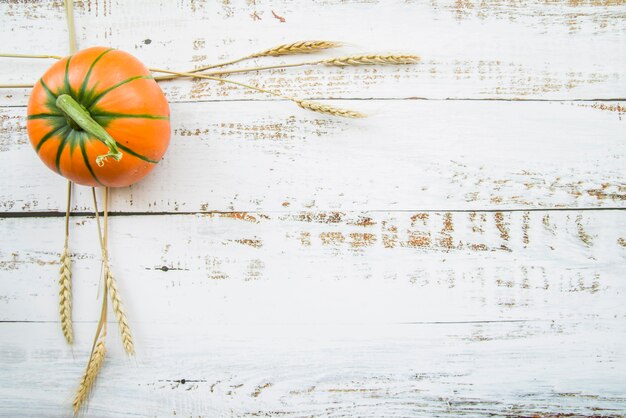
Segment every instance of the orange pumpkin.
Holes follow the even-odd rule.
[[[33,88],[28,107],[27,129],[32,145],[40,158],[50,169],[76,183],[89,186],[123,187],[137,182],[149,173],[162,158],[169,144],[170,134],[169,107],[166,98],[146,67],[130,54],[110,48],[94,47],[82,50],[73,55],[60,60],[50,67]]]

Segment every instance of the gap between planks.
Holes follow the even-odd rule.
[[[626,210],[626,207],[566,207],[562,208],[524,208],[502,209],[482,209],[478,210],[472,209],[408,209],[396,210],[378,209],[356,210],[341,210],[345,213],[412,213],[416,212],[425,213],[495,213],[532,212],[557,212],[602,211],[617,211]],[[309,211],[302,210],[290,211],[258,211],[254,210],[246,211],[185,211],[163,212],[109,212],[109,216],[121,217],[128,216],[160,216],[183,215],[213,215],[242,213],[253,214],[290,214],[306,212],[322,213],[335,211],[330,209],[327,210],[317,209]],[[0,212],[0,219],[7,218],[49,218],[64,217],[66,212],[45,212]],[[95,216],[93,212],[72,212],[70,217],[91,217]]]
[[[385,325],[451,325],[474,324],[508,323],[535,323],[561,321],[563,319],[502,319],[500,320],[479,320],[457,321],[421,321],[399,322],[389,322]],[[61,321],[51,320],[0,320],[0,324],[53,324],[58,323]],[[73,323],[90,324],[96,324],[100,321],[92,320],[84,320],[80,321],[74,320]],[[112,320],[106,323],[115,325],[116,321]],[[134,323],[138,324],[141,322],[136,322]]]
[[[437,98],[415,97],[397,97],[393,98],[385,97],[364,97],[360,98],[320,97],[309,97],[305,100],[324,101],[328,100],[346,102],[371,101],[429,101],[438,102],[442,101],[453,102],[461,102],[465,101],[474,102],[534,102],[557,103],[578,102],[576,103],[595,102],[625,102],[626,98],[606,98],[584,99],[564,99],[514,98]],[[241,103],[272,102],[283,102],[290,103],[290,100],[279,98],[263,98],[261,97],[257,99],[249,98],[244,99],[238,98],[225,100],[220,98],[216,99],[188,100],[182,100],[168,101],[168,103],[173,104],[206,103],[212,103],[235,102]],[[0,109],[23,108],[27,108],[27,105],[0,105]]]

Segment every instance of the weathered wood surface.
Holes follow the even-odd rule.
[[[417,66],[390,68],[301,68],[235,77],[300,97],[337,100],[331,103],[371,113],[369,120],[345,121],[308,113],[288,103],[209,81],[175,81],[161,84],[172,106],[173,139],[165,160],[143,183],[113,193],[111,228],[113,266],[136,339],[137,360],[125,360],[113,322],[109,325],[109,355],[86,416],[101,417],[152,416],[626,416],[626,287],[625,135],[626,59],[626,2],[619,0],[484,1],[196,0],[171,2],[94,0],[75,3],[79,46],[108,45],[130,51],[152,67],[183,69],[234,58],[288,41],[321,38],[348,42],[338,53],[407,52],[423,56]],[[57,318],[57,262],[62,245],[65,181],[40,165],[28,142],[24,120],[28,89],[0,90],[0,416],[68,416],[73,391],[87,359],[98,311],[99,254],[93,216],[72,217],[70,245],[74,263],[76,345],[72,350],[64,344]],[[0,36],[3,52],[64,54],[68,46],[62,1],[0,2]],[[29,83],[38,78],[48,62],[0,59],[1,83]],[[92,211],[89,191],[77,188],[73,208],[80,212]],[[290,57],[251,61],[249,65],[300,60]]]
[[[108,45],[128,50],[150,66],[182,70],[250,54],[284,42],[319,38],[344,41],[349,44],[341,53],[378,52],[407,52],[422,55],[422,63],[413,67],[377,68],[316,68],[281,70],[242,78],[301,97],[324,98],[396,98],[400,97],[455,98],[609,99],[626,97],[626,5],[623,1],[571,0],[541,1],[466,0],[460,1],[295,1],[291,0],[155,1],[90,0],[76,3],[79,46]],[[0,37],[7,52],[46,53],[64,54],[68,49],[62,1],[35,1],[0,4],[0,15],[4,17]],[[261,99],[258,94],[205,80],[164,84],[169,100],[174,101]],[[29,82],[36,80],[47,65],[43,62],[22,62],[17,72],[12,63],[0,62],[0,73],[6,81]],[[26,104],[26,91],[1,91],[0,104]],[[265,60],[271,62],[291,62],[301,58]],[[282,23],[272,12],[286,20]]]
[[[139,347],[136,363],[123,359],[114,323],[110,323],[111,354],[88,413],[94,416],[190,416],[246,415],[329,416],[459,416],[561,414],[620,416],[626,408],[623,386],[626,253],[626,218],[621,210],[558,211],[427,213],[419,212],[319,213],[128,216],[111,218],[112,259]],[[42,391],[28,412],[47,417],[66,411],[73,384],[80,375],[96,320],[99,265],[94,218],[73,218],[71,233],[80,248],[73,251],[77,346],[71,353],[64,344],[56,318],[56,278],[61,218],[3,218],[0,261],[3,291],[2,361],[4,402],[0,404],[0,412],[15,414],[33,395],[18,388],[37,387]]]
[[[146,180],[127,189],[116,190],[112,210],[122,212],[177,212],[311,210],[452,210],[584,207],[626,207],[626,180],[624,167],[626,120],[623,111],[600,102],[529,102],[392,100],[388,101],[351,101],[350,106],[372,114],[367,120],[349,121],[305,112],[288,102],[219,103],[184,103],[172,105],[173,135],[171,146],[165,158]],[[0,166],[5,167],[4,179],[8,185],[21,186],[0,188],[0,211],[17,213],[32,212],[64,212],[66,181],[45,167],[32,150],[25,128],[24,108],[0,108],[0,117],[5,130],[0,142]],[[78,188],[73,208],[80,211],[92,210],[90,189]]]
[[[624,329],[614,329],[615,321],[594,320],[576,321],[558,319],[508,323],[497,322],[475,323],[320,325],[214,325],[190,329],[179,324],[142,324],[138,338],[138,356],[136,362],[124,359],[115,335],[109,340],[111,348],[95,394],[85,415],[95,417],[212,416],[322,416],[326,417],[435,416],[459,417],[510,416],[620,417],[626,408],[623,386]],[[55,323],[9,324],[0,327],[2,344],[0,360],[4,382],[0,412],[11,417],[28,409],[28,417],[68,416],[73,384],[82,373],[82,360],[88,356],[89,343],[85,337],[72,352],[66,348]],[[89,335],[96,324],[79,323],[76,328],[78,335]]]
[[[142,322],[202,322],[387,323],[425,321],[467,321],[529,319],[623,319],[626,269],[626,212],[619,210],[579,211],[461,212],[371,212],[352,214],[338,212],[236,213],[197,215],[124,216],[111,218],[112,266],[127,301],[130,318]],[[0,263],[4,291],[1,321],[56,321],[57,263],[62,243],[63,218],[1,218],[2,229]],[[74,291],[76,295],[74,310],[77,318],[95,320],[99,312],[94,306],[100,268],[95,224],[92,218],[78,217],[71,222],[72,252],[75,262]]]

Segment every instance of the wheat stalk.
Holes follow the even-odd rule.
[[[102,254],[102,259],[104,266],[105,292],[110,294],[112,306],[117,319],[120,332],[122,339],[122,343],[127,354],[132,355],[135,353],[133,340],[128,323],[126,315],[117,286],[117,283],[110,269],[108,253],[108,213],[109,187],[105,187],[104,194],[104,213],[103,226],[104,234],[101,230],[96,196],[94,187],[92,187],[92,195],[94,204],[97,227],[99,241],[101,246]]]
[[[330,66],[348,66],[371,65],[400,65],[413,64],[417,63],[421,59],[417,56],[411,55],[360,55],[356,56],[339,57],[318,61],[318,63]]]
[[[280,45],[257,53],[255,53],[226,62],[205,66],[186,71],[186,73],[195,73],[204,71],[209,69],[218,68],[238,63],[245,60],[268,56],[276,57],[276,56],[300,54],[306,54],[315,52],[326,49],[338,47],[342,43],[330,41],[301,41],[292,43]],[[175,79],[184,76],[177,74],[155,77],[155,80],[159,81]]]
[[[403,65],[419,63],[420,59],[418,56],[410,55],[361,55],[357,56],[336,57],[322,60],[301,62],[285,64],[281,64],[225,70],[213,71],[202,74],[211,76],[222,75],[228,75],[275,69],[284,69],[305,66],[323,65],[330,66],[342,66],[383,65]]]
[[[350,118],[363,118],[367,116],[359,112],[346,109],[338,108],[333,106],[327,105],[312,101],[304,100],[294,100],[295,103],[302,108],[316,112],[336,116]]]
[[[74,415],[76,416],[81,408],[85,403],[91,390],[104,361],[106,353],[105,339],[106,337],[108,298],[108,285],[105,283],[100,316],[92,347],[87,367],[76,392],[73,404]],[[95,188],[91,188],[94,200],[94,208],[96,216],[99,241],[100,242],[104,253],[103,238],[101,233],[98,215],[97,203],[95,195]],[[106,234],[104,239],[106,242]]]
[[[133,340],[128,323],[126,315],[117,286],[116,280],[111,272],[107,260],[105,268],[105,280],[110,296],[114,312],[118,321],[119,329],[122,339],[122,343],[127,354],[132,355],[135,353]]]
[[[106,353],[105,340],[105,333],[100,338],[91,356],[85,372],[81,380],[73,401],[73,407],[74,415],[77,414],[82,406],[86,401],[104,361]]]
[[[75,26],[74,18],[73,5],[73,0],[64,0],[64,4],[65,8],[68,31],[69,48],[70,54],[74,54],[77,50],[77,46]]]
[[[13,89],[30,88],[34,87],[34,84],[24,83],[26,84],[0,84],[0,88],[5,89]]]
[[[221,82],[233,84],[264,93],[292,101],[302,108],[316,112],[342,117],[355,118],[367,117],[363,114],[355,111],[337,108],[331,106],[309,101],[297,99],[283,94],[251,85],[236,81],[227,79],[198,74],[178,72],[161,69],[150,68],[151,71],[177,75],[181,76],[206,79]]]
[[[420,61],[420,57],[413,55],[357,55],[353,56],[338,57],[321,60],[295,63],[226,70],[203,73],[207,76],[225,75],[250,72],[273,69],[281,69],[315,65],[338,66],[342,67],[349,66],[378,65],[406,65],[415,64]],[[339,43],[327,41],[306,41],[283,45],[268,50],[235,60],[229,62],[197,68],[186,72],[167,72],[172,75],[155,77],[155,80],[160,81],[173,79],[183,77],[191,77],[195,74],[209,69],[216,68],[236,63],[251,58],[255,58],[265,56],[278,56],[291,54],[308,53],[327,48],[335,47],[340,45]],[[30,87],[33,85],[27,84],[16,84],[14,85],[0,85],[0,88],[11,88]],[[154,72],[166,72],[162,70],[149,68]]]
[[[45,54],[47,55],[37,54],[20,54],[6,53],[2,53],[1,52],[0,57],[5,58],[25,58],[46,59],[55,59],[59,60],[63,57],[56,55],[51,55]]]
[[[71,259],[69,255],[67,241],[66,242],[60,259],[61,265],[59,283],[60,288],[59,293],[60,298],[59,303],[59,308],[62,332],[66,340],[69,344],[73,344],[72,315],[72,300],[71,277]]]
[[[61,59],[62,57],[55,55],[46,55],[24,54],[8,54],[1,53],[0,57],[7,58],[26,58],[49,59]],[[9,89],[16,88],[31,88],[35,85],[28,83],[23,83],[21,84],[0,84],[0,88],[5,88]]]
[[[327,49],[338,47],[342,45],[341,43],[330,41],[301,41],[292,43],[280,45],[249,56],[251,58],[256,58],[266,56],[271,56],[273,57],[285,55],[304,54],[312,53]]]

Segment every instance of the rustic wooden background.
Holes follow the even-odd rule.
[[[112,260],[138,347],[136,359],[124,358],[116,332],[109,332],[110,353],[86,414],[91,417],[166,416],[624,416],[626,409],[626,3],[621,0],[287,0],[157,1],[90,0],[75,3],[79,48],[103,44],[129,51],[150,66],[181,70],[245,55],[285,42],[308,39],[341,40],[349,44],[337,53],[408,52],[424,57],[416,67],[302,68],[236,77],[268,88],[368,112],[368,120],[343,120],[306,112],[290,103],[206,80],[162,83],[172,110],[173,138],[164,162],[142,183],[113,193],[111,228]],[[28,89],[0,90],[0,416],[68,416],[73,392],[86,363],[99,311],[97,299],[99,255],[89,189],[77,188],[71,227],[77,344],[69,349],[62,337],[57,317],[57,262],[62,245],[65,180],[44,168],[31,149],[24,126]],[[0,1],[0,43],[4,52],[66,54],[68,44],[62,1]],[[0,60],[2,83],[22,83],[35,81],[49,64],[43,60]]]

